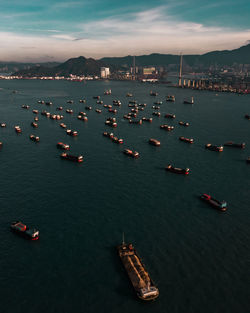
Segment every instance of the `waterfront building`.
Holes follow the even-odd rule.
[[[110,69],[106,67],[101,67],[100,72],[101,79],[102,78],[108,78],[110,75]]]

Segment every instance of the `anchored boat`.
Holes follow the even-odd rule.
[[[137,296],[142,300],[147,301],[156,299],[159,295],[159,291],[153,282],[148,273],[137,252],[131,243],[127,245],[123,240],[123,243],[117,247],[118,253],[121,260],[126,270],[130,280],[133,286]]]
[[[10,229],[20,235],[24,236],[26,238],[31,240],[35,240],[39,239],[39,231],[35,229],[29,229],[26,225],[19,221],[16,221],[12,223],[10,227],[12,228]]]
[[[227,205],[226,201],[220,201],[212,197],[210,197],[212,196],[207,194],[203,194],[199,197],[206,202],[207,202],[214,207],[220,210],[221,211],[226,211],[227,209]]]

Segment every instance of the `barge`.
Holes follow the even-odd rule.
[[[222,152],[223,150],[223,146],[219,146],[213,145],[210,143],[208,144],[207,145],[206,143],[205,148],[210,150],[213,151]]]
[[[159,291],[153,282],[148,273],[143,263],[132,244],[127,244],[123,243],[117,247],[118,253],[120,258],[132,284],[136,293],[137,297],[145,301],[155,300],[159,295]]]
[[[193,138],[187,138],[183,136],[182,136],[178,138],[180,139],[179,140],[192,144],[194,143],[194,142]]]
[[[169,164],[165,169],[168,171],[175,173],[180,174],[188,175],[190,171],[190,169],[188,168],[183,169],[175,167]]]
[[[201,200],[205,200],[204,201],[209,203],[209,204],[217,209],[218,209],[223,212],[227,210],[227,205],[226,201],[221,201],[214,199],[216,198],[210,197],[212,196],[207,194],[203,194],[200,196]]]
[[[16,221],[12,223],[10,227],[12,231],[13,231],[18,234],[28,239],[33,240],[38,240],[39,238],[39,231],[35,229],[31,229],[21,222],[20,221]]]
[[[83,157],[82,155],[76,156],[69,154],[65,152],[61,154],[61,158],[76,162],[81,163],[79,162],[83,162]]]
[[[155,139],[151,138],[149,140],[149,144],[156,146],[160,146],[161,143],[159,143],[161,142]]]
[[[224,143],[224,146],[233,147],[244,149],[246,145],[245,143],[236,143],[231,141],[229,142]]]
[[[131,149],[126,149],[122,152],[125,154],[134,158],[138,158],[139,156],[139,152],[130,150]]]

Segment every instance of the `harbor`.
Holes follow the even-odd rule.
[[[249,255],[246,247],[249,240],[249,165],[246,161],[250,155],[249,120],[244,116],[250,114],[248,97],[239,97],[235,94],[202,92],[181,88],[174,89],[164,85],[149,85],[136,82],[92,82],[85,85],[67,81],[7,80],[1,82],[0,105],[1,123],[6,125],[0,128],[2,188],[1,199],[1,226],[2,257],[0,261],[1,274],[2,312],[14,312],[17,308],[21,312],[70,312],[74,311],[131,313],[175,311],[191,313],[202,309],[206,313],[213,312],[216,303],[217,310],[231,313],[248,306],[246,273]],[[159,297],[151,303],[143,303],[136,295],[135,290],[116,250],[121,241],[122,232],[126,233],[126,241],[131,242],[140,256],[141,262],[159,290]],[[9,228],[11,221],[21,220],[25,225],[39,228],[39,240],[32,242],[13,234]],[[144,111],[138,110],[136,120],[145,117],[142,124],[134,124],[124,117],[130,110],[129,99],[143,105]],[[220,212],[199,198],[204,193],[228,204],[226,212]],[[62,151],[57,148],[68,149],[75,156],[83,156],[83,162],[71,162],[60,158]],[[245,143],[244,148],[228,146],[221,153],[204,148],[209,143],[218,147],[229,142],[238,144]],[[164,170],[168,164],[179,169],[190,169],[189,175],[180,175]],[[103,105],[112,105],[113,100],[119,100],[121,104],[114,115]],[[63,120],[52,119],[47,113],[54,114],[60,106]],[[154,102],[159,102],[161,116],[152,116]],[[104,124],[109,117],[116,119],[117,127],[113,128]],[[122,140],[123,144],[117,144],[109,137],[105,138],[104,131]],[[130,157],[122,152],[126,149],[139,153],[139,157]],[[78,119],[78,112],[86,113],[88,120],[84,122]],[[150,137],[161,142],[159,147],[149,144]],[[160,126],[166,124],[175,127],[170,131],[161,130]],[[40,137],[40,142],[36,143],[29,139],[30,134]],[[194,97],[194,104],[183,104],[184,99]],[[37,128],[30,125],[36,115],[39,119]],[[166,101],[167,95],[175,95],[175,102]],[[184,143],[180,138],[193,139],[193,144]],[[66,129],[77,132],[77,136],[67,135]],[[99,96],[103,104],[97,104],[93,96]],[[103,91],[112,89],[112,95],[104,95]],[[232,296],[241,289],[240,297]],[[66,109],[72,109],[74,113],[66,114]],[[16,132],[14,126],[19,126],[21,133]],[[178,123],[189,123],[188,128]],[[151,90],[159,95],[150,96]],[[102,109],[102,113],[95,112],[96,108]],[[86,110],[85,106],[91,106],[93,110]],[[16,303],[11,302],[15,293]],[[125,97],[129,92],[134,97]]]

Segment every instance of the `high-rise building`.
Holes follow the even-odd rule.
[[[100,72],[101,78],[108,78],[110,74],[110,72],[109,68],[105,67],[101,67]]]

